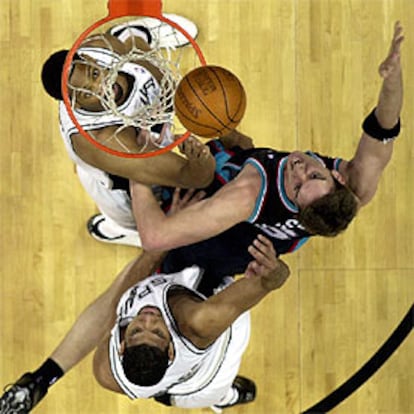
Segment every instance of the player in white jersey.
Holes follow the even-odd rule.
[[[92,217],[88,224],[89,231],[96,238],[102,241],[136,245],[140,243],[131,207],[129,194],[128,179],[133,179],[151,185],[155,184],[185,188],[201,188],[209,184],[213,177],[215,163],[207,148],[194,138],[190,138],[183,144],[182,151],[186,157],[170,152],[150,158],[123,158],[109,154],[97,148],[82,136],[70,118],[62,100],[61,81],[63,66],[68,50],[62,50],[51,55],[44,65],[42,71],[42,80],[45,90],[53,97],[60,100],[59,117],[61,134],[70,157],[75,162],[78,176],[85,189],[95,202],[102,215]],[[114,26],[104,38],[94,38],[85,42],[77,52],[70,75],[70,85],[84,89],[76,92],[76,105],[73,109],[79,123],[85,131],[93,132],[94,137],[101,142],[105,142],[123,122],[122,118],[115,114],[95,115],[103,109],[96,94],[101,86],[100,82],[109,64],[117,60],[133,46],[147,51],[154,42],[160,47],[181,47],[188,44],[188,40],[169,25],[152,18],[142,18],[131,23],[127,29],[124,25]],[[126,116],[144,103],[159,93],[161,74],[157,67],[146,62],[127,62],[122,65],[113,87],[118,110]],[[111,142],[111,148],[123,152],[123,144],[138,152],[140,146],[146,139],[149,132],[130,126],[118,133],[116,142]],[[181,16],[169,14],[165,16],[180,25],[194,38],[197,34],[197,27],[189,20]],[[169,132],[164,129],[162,135],[156,125],[153,135],[170,142],[173,138]]]
[[[249,310],[271,291],[281,287],[289,275],[289,270],[285,263],[277,259],[272,243],[261,235],[248,249],[254,258],[247,268],[244,276],[208,298],[195,290],[202,274],[202,270],[195,266],[175,274],[153,274],[164,254],[144,253],[125,268],[107,290],[83,312],[66,336],[49,358],[36,371],[24,374],[0,399],[0,414],[27,414],[46,395],[48,388],[95,348],[94,365],[94,376],[103,387],[112,391],[125,394],[131,398],[153,398],[160,403],[184,408],[209,407],[220,409],[255,400],[256,388],[254,382],[244,377],[237,375],[243,353],[248,343],[250,328]]]

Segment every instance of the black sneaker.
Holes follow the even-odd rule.
[[[4,394],[0,397],[0,414],[25,414],[31,411],[47,393],[47,389],[43,388],[40,384],[36,383],[31,373],[25,373],[15,384],[11,385],[9,389],[5,390]]]
[[[130,230],[118,228],[115,229],[113,225],[109,224],[106,219],[102,214],[96,214],[90,218],[87,222],[87,229],[90,235],[97,240],[103,242],[107,243],[118,244],[137,247],[141,247],[141,241],[137,231]]]
[[[238,399],[234,403],[223,405],[214,405],[215,408],[221,409],[231,407],[236,405],[248,403],[254,401],[256,396],[256,387],[255,383],[251,380],[245,377],[240,376],[236,376],[235,380],[233,382],[232,387],[236,389],[238,393]]]

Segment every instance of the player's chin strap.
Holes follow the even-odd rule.
[[[210,407],[213,412],[219,414],[221,414],[223,411],[223,409],[213,406]]]

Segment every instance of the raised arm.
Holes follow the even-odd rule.
[[[206,301],[194,304],[191,309],[186,309],[178,320],[185,320],[184,325],[188,327],[192,342],[200,347],[206,347],[221,335],[241,314],[254,306],[271,291],[280,288],[286,281],[290,272],[288,266],[281,260],[277,258],[272,242],[260,234],[248,250],[254,259],[247,267],[244,278],[238,280],[216,295],[212,296]]]
[[[383,80],[377,106],[373,112],[367,117],[363,124],[364,131],[353,159],[340,165],[340,170],[349,186],[358,198],[361,206],[366,204],[374,197],[381,175],[392,156],[393,146],[392,140],[399,134],[399,120],[403,99],[403,89],[402,72],[400,60],[400,49],[403,38],[403,30],[400,22],[396,22],[393,37],[388,55],[379,68],[379,73]]]
[[[186,188],[204,188],[211,182],[214,176],[215,161],[208,148],[198,140],[191,137],[186,140],[182,150],[185,157],[171,151],[163,154],[148,158],[124,158],[110,154],[97,148],[82,136],[78,134],[72,137],[75,153],[89,164],[109,173],[149,185],[153,184],[167,186]],[[136,143],[137,139],[134,128],[128,128],[121,132],[122,141],[132,148],[136,147],[136,152],[140,151]],[[102,142],[113,135],[117,127],[108,127],[94,134]],[[124,151],[123,147],[116,143],[120,141],[112,141],[111,148],[120,151]]]
[[[123,293],[135,284],[153,274],[160,265],[166,252],[152,253],[144,251],[139,257],[135,259],[122,270],[107,290],[84,310],[62,341],[55,350],[51,356],[65,372],[77,363],[99,344],[101,345],[98,349],[95,359],[95,373],[101,369],[103,379],[99,377],[106,386],[114,391],[119,391],[119,387],[115,383],[110,373],[107,349],[104,345],[114,324],[116,316],[116,308]],[[181,198],[176,194],[169,214],[175,214],[193,203],[188,197]]]
[[[150,189],[138,183],[131,183],[131,190],[134,215],[144,248],[148,250],[166,250],[193,243],[212,237],[224,231],[238,223],[247,220],[253,211],[260,187],[259,175],[253,167],[246,166],[237,178],[225,185],[211,197],[200,201],[170,217],[165,215],[161,210]]]

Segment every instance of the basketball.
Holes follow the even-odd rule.
[[[206,138],[220,137],[229,133],[238,126],[244,115],[246,107],[246,96],[245,91],[239,79],[232,73],[226,69],[216,66],[207,65],[196,68],[184,76],[178,85],[174,99],[175,113],[182,125],[195,135]]]

